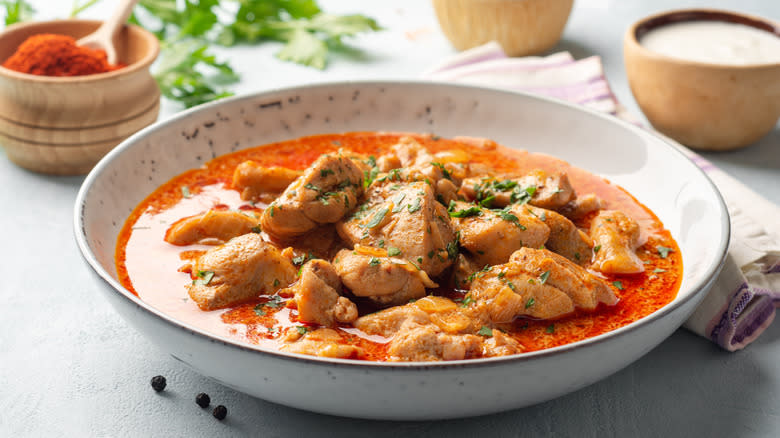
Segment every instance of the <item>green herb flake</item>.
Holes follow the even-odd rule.
[[[517,290],[516,289],[515,285],[510,281],[507,281],[506,283],[509,288],[513,291]]]
[[[401,250],[395,247],[390,246],[389,248],[388,246],[387,252],[389,257],[392,257],[401,255]]]
[[[664,246],[660,246],[660,245],[656,247],[656,248],[661,258],[667,258],[669,253],[675,251],[671,248],[666,247]]]
[[[612,284],[619,290],[624,290],[624,285],[623,287],[622,281],[614,281]]]
[[[408,209],[409,213],[413,213],[421,209],[421,198],[416,198],[414,202],[408,206]]]
[[[259,304],[254,307],[254,313],[258,316],[265,316],[266,314],[265,309],[264,311],[264,306],[263,304]]]
[[[381,263],[379,259],[375,257],[371,257],[369,261],[369,266],[377,266]]]
[[[461,303],[461,307],[465,308],[475,301],[471,296],[472,295],[466,295]]]
[[[531,307],[535,304],[535,299],[532,297],[528,299],[525,305],[526,310],[527,309]]]
[[[492,337],[493,335],[493,330],[490,328],[486,326],[482,326],[478,332],[479,335],[487,337]]]
[[[550,271],[549,270],[544,272],[539,276],[539,280],[541,284],[545,284],[548,279],[550,275]]]
[[[274,217],[275,211],[275,205],[273,204],[271,204],[269,208],[269,213],[270,217]]]
[[[665,269],[659,268],[655,268],[653,271],[654,274],[667,272],[667,270]]]
[[[208,285],[216,273],[213,271],[207,271],[199,270],[195,275],[199,278],[193,281],[193,285]]]
[[[385,216],[388,212],[388,207],[383,207],[376,213],[374,215],[370,221],[361,227],[365,228],[369,228],[370,229],[376,227],[383,220]]]
[[[546,329],[546,333],[551,334],[555,332],[555,326],[554,324],[550,324]]]
[[[309,331],[307,327],[305,326],[296,326],[296,327],[298,334],[303,335],[305,335]]]
[[[192,196],[188,186],[181,186],[181,192],[183,197],[186,198],[191,198]]]
[[[275,308],[280,308],[284,303],[283,299],[278,295],[272,295],[264,305],[268,307]]]
[[[258,233],[258,234],[262,232],[262,230],[261,226],[257,225],[253,227],[252,226],[251,231],[254,233]]]
[[[274,279],[273,286],[274,287],[278,287],[280,283],[281,282],[277,279]]]
[[[429,163],[434,166],[439,168],[442,172],[444,178],[450,180],[452,179],[451,174],[445,167],[442,163],[434,162]]]
[[[597,245],[593,248],[593,252],[595,253],[598,253],[601,248],[601,245]]]
[[[384,239],[380,239],[377,244],[379,248],[384,248],[385,244],[385,243]]]
[[[428,252],[427,256],[430,260],[431,259],[434,257],[435,253],[435,252],[436,251],[432,250]]]
[[[391,213],[396,213],[400,212],[403,208],[403,204],[402,203],[406,195],[407,194],[403,192],[399,192],[392,200],[394,207]]]
[[[330,174],[335,174],[335,172],[331,169],[321,169],[320,172],[321,177],[324,178],[328,176]]]

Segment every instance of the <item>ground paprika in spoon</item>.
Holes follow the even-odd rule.
[[[29,37],[17,48],[16,52],[3,63],[3,67],[23,73],[46,76],[75,76],[88,75],[108,72],[122,67],[122,64],[112,65],[108,63],[106,53],[101,50],[95,50],[77,45],[73,37],[55,34],[40,34]]]

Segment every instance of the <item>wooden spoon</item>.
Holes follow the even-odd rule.
[[[115,37],[127,20],[138,0],[120,0],[119,4],[112,15],[94,32],[76,41],[78,45],[106,51],[107,57],[108,64],[117,64],[117,55],[114,43]]]

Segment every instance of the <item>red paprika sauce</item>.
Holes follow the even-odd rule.
[[[259,312],[254,311],[258,304],[269,303],[270,296],[259,297],[254,301],[215,311],[203,311],[189,298],[186,286],[192,281],[189,274],[177,271],[187,256],[208,249],[206,245],[175,246],[163,241],[168,226],[183,217],[198,214],[216,206],[261,211],[263,206],[242,201],[237,191],[230,188],[234,169],[241,161],[252,160],[266,166],[280,166],[303,170],[319,156],[343,148],[367,155],[381,155],[406,134],[357,132],[344,134],[311,136],[240,151],[213,159],[201,168],[187,171],[161,186],[136,207],[120,231],[116,253],[116,266],[121,283],[140,298],[174,318],[220,336],[276,349],[283,343],[277,338],[283,329],[292,326],[313,328],[297,320],[295,307],[272,301]],[[478,147],[473,140],[444,139],[428,135],[418,135],[417,140],[431,151],[460,150],[470,154],[470,162],[484,163],[498,172],[521,173],[538,168],[550,171],[565,171],[578,194],[594,193],[603,200],[602,208],[620,210],[636,220],[641,229],[640,246],[636,252],[645,265],[645,272],[640,274],[606,276],[619,300],[615,306],[600,305],[594,312],[579,311],[555,321],[541,321],[522,318],[499,327],[518,340],[528,352],[575,342],[616,329],[650,314],[673,300],[679,288],[682,274],[682,259],[675,241],[654,214],[621,188],[602,178],[553,157],[498,146],[494,149]],[[364,360],[386,361],[386,339],[365,334],[350,326],[341,326],[345,342],[354,343],[365,351]],[[432,293],[462,300],[464,291],[440,288]],[[589,228],[591,215],[575,224],[582,228]]]

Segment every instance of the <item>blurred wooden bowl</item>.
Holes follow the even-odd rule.
[[[103,156],[129,136],[156,121],[159,113],[159,99],[151,108],[137,116],[114,124],[87,128],[45,128],[20,125],[0,118],[0,142],[4,147],[9,160],[22,167],[35,172],[58,175],[75,175],[86,174]]]
[[[771,63],[744,65],[731,65],[707,63],[674,58],[651,51],[641,45],[641,37],[651,30],[663,25],[683,21],[712,20],[743,24],[780,36],[780,24],[765,19],[732,12],[704,9],[670,11],[644,18],[631,26],[624,36],[624,61],[629,85],[638,105],[655,129],[689,147],[704,150],[729,150],[745,147],[757,141],[773,129],[780,117],[780,63]]]
[[[119,60],[126,67],[110,72],[86,76],[58,77],[43,76],[21,73],[0,66],[0,141],[14,162],[31,170],[48,173],[74,173],[74,170],[58,171],[52,160],[43,158],[47,154],[27,152],[48,147],[83,147],[89,154],[72,151],[57,153],[50,149],[51,157],[62,157],[64,169],[80,169],[77,173],[85,173],[109,150],[129,135],[155,121],[159,110],[160,91],[149,69],[159,52],[159,42],[153,34],[137,26],[128,25],[120,32],[116,41]],[[23,23],[11,26],[0,34],[0,63],[4,62],[24,40],[35,34],[52,33],[72,36],[77,39],[90,33],[99,27],[101,21],[69,19],[44,22]],[[39,157],[42,161],[38,167],[33,162],[32,157]],[[75,161],[78,156],[84,161],[78,165]]]
[[[433,4],[439,24],[444,34],[457,50],[464,50],[484,44],[491,41],[497,41],[509,56],[521,56],[537,54],[554,46],[560,39],[572,8],[573,0],[433,0]]]

